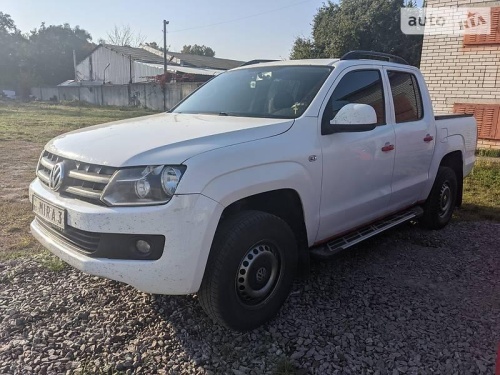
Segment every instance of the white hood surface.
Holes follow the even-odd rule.
[[[154,115],[118,121],[89,127],[64,134],[50,141],[46,146],[46,150],[62,157],[87,163],[117,167],[169,164],[180,164],[195,155],[215,149],[250,141],[271,137],[287,131],[292,125],[295,120],[283,119],[254,118],[208,115],[163,113]]]

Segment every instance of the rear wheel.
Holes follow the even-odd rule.
[[[253,329],[269,320],[277,313],[289,294],[297,264],[297,247],[294,235],[290,228],[282,219],[267,213],[256,211],[245,211],[232,216],[221,223],[215,236],[205,274],[198,294],[201,305],[207,314],[217,322],[229,328],[242,331]]]
[[[430,229],[440,229],[447,225],[451,219],[456,205],[457,197],[457,180],[455,172],[450,167],[439,167],[437,176],[430,194],[424,205],[424,214],[420,221],[424,226]]]

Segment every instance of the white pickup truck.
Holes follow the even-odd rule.
[[[203,309],[216,321],[235,330],[250,330],[272,318],[287,298],[295,275],[307,269],[310,255],[326,257],[403,222],[416,219],[428,228],[439,229],[448,223],[455,207],[461,204],[463,178],[472,170],[475,161],[476,125],[473,116],[435,116],[424,80],[419,70],[394,56],[356,50],[339,59],[267,62],[244,66],[216,76],[169,112],[90,127],[62,135],[50,141],[42,152],[29,195],[36,216],[30,227],[34,236],[55,255],[86,273],[124,282],[146,293],[169,294],[197,294]]]

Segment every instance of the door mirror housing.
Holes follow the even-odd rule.
[[[365,104],[358,104],[350,103],[343,106],[332,120],[325,118],[323,119],[322,134],[330,134],[342,132],[364,132],[373,130],[377,125],[377,115],[374,108],[372,106]]]

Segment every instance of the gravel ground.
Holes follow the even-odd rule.
[[[204,314],[195,296],[168,297],[143,294],[123,284],[86,275],[69,267],[57,272],[49,270],[35,260],[18,260],[0,264],[0,374],[112,374],[117,373],[136,374],[292,374],[493,374],[500,335],[500,224],[485,222],[458,222],[438,232],[425,231],[411,225],[406,225],[341,254],[328,262],[313,262],[310,278],[295,283],[293,291],[277,318],[267,325],[249,333],[235,333],[213,324]],[[296,372],[285,372],[286,367],[294,367]]]

